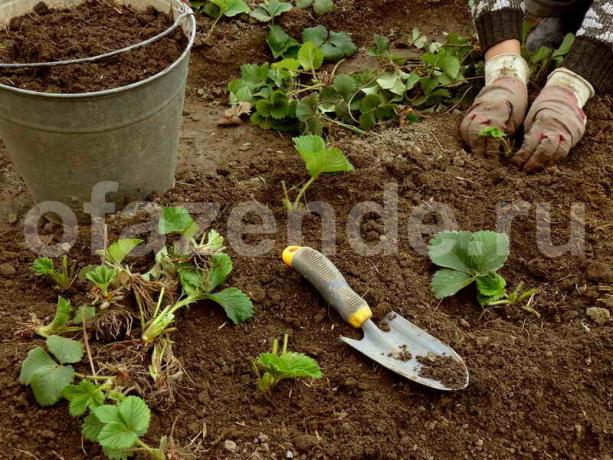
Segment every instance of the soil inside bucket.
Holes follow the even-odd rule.
[[[7,63],[50,62],[95,56],[132,45],[152,37],[166,30],[173,22],[169,15],[158,11],[151,7],[144,10],[137,10],[108,1],[90,0],[76,7],[67,9],[51,9],[42,1],[28,14],[12,19],[8,27],[0,32],[0,62]],[[0,83],[34,91],[58,93],[78,93],[100,91],[119,87],[143,80],[160,72],[177,60],[185,48],[187,40],[180,27],[170,35],[154,43],[95,64],[72,65],[49,68],[25,69],[0,69]]]

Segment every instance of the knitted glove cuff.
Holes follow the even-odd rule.
[[[487,11],[482,14],[475,20],[475,24],[478,34],[481,47],[484,51],[497,44],[506,40],[515,39],[520,40],[523,14],[522,9],[504,8],[499,10]]]

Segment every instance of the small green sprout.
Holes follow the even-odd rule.
[[[278,338],[273,341],[272,352],[266,352],[259,355],[255,360],[253,364],[254,370],[257,376],[257,386],[260,391],[268,393],[281,381],[285,379],[311,378],[318,379],[322,377],[322,373],[317,361],[307,355],[300,353],[287,351],[288,340],[288,336],[286,333],[283,338],[283,346],[280,351]]]
[[[76,332],[81,330],[80,322],[76,322],[72,315],[73,308],[69,300],[59,296],[58,299],[55,315],[51,322],[47,325],[40,326],[35,329],[35,332],[42,337],[46,337],[63,334],[71,332]]]
[[[300,189],[293,200],[290,199],[288,191],[284,182],[282,183],[284,195],[283,202],[284,206],[290,211],[296,210],[301,206],[301,202],[307,191],[322,174],[331,173],[349,172],[354,170],[354,168],[341,150],[335,147],[327,147],[324,140],[320,136],[310,135],[294,138],[294,144],[296,149],[304,162],[310,178]]]
[[[514,305],[521,304],[522,309],[533,314],[537,317],[541,316],[539,312],[535,309],[533,305],[535,297],[539,293],[539,288],[534,288],[523,291],[523,282],[520,282],[512,292],[504,294],[501,299],[485,304],[488,306]]]
[[[479,136],[494,139],[499,142],[503,149],[503,153],[506,158],[510,157],[512,153],[512,149],[511,144],[508,138],[506,133],[497,127],[489,126],[490,127],[485,127],[480,130]]]
[[[72,285],[76,278],[74,267],[70,262],[68,257],[65,254],[61,259],[60,267],[56,270],[53,260],[49,258],[37,258],[32,265],[32,269],[36,275],[50,278],[54,282],[57,289],[61,291],[67,291]]]
[[[85,276],[88,280],[94,284],[96,288],[100,290],[101,294],[106,297],[109,293],[109,287],[115,280],[118,274],[118,270],[104,265],[100,265],[102,266],[97,266],[86,273]]]

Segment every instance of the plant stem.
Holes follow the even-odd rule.
[[[344,128],[354,132],[358,134],[367,134],[367,132],[355,126],[344,123],[326,116],[322,116],[323,119],[330,122],[338,125]]]
[[[308,189],[315,181],[318,177],[319,176],[314,176],[309,179],[301,189],[295,200],[293,205],[293,209],[297,208],[301,200]]]
[[[91,352],[86,326],[85,318],[83,315],[82,320],[83,337],[84,345],[88,359],[92,373],[92,377],[96,377],[96,372]]]
[[[212,34],[216,26],[223,15],[221,12],[219,15],[214,21],[212,25],[207,34],[206,38],[208,39]]]
[[[80,373],[75,373],[75,375],[83,379],[93,380],[96,381],[113,379],[116,377],[114,376],[105,376],[95,375],[97,376],[92,375],[88,375]]]

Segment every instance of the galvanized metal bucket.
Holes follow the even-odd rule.
[[[151,6],[162,12],[172,12],[175,23],[170,30],[180,26],[188,39],[188,45],[176,62],[158,74],[137,83],[104,91],[76,94],[58,94],[29,91],[0,84],[0,134],[19,173],[25,180],[36,202],[56,201],[68,205],[83,219],[83,203],[89,202],[93,187],[103,181],[117,182],[118,186],[115,196],[108,196],[106,201],[114,201],[119,207],[132,200],[142,199],[153,192],[163,193],[174,186],[176,159],[190,54],[196,32],[196,24],[192,10],[180,0],[120,0],[120,3],[139,9]],[[0,26],[6,25],[11,19],[29,12],[41,0],[0,0]],[[66,7],[81,4],[82,0],[44,0],[49,7]],[[135,46],[78,62],[92,62],[109,55],[146,45],[153,40],[148,40]]]

